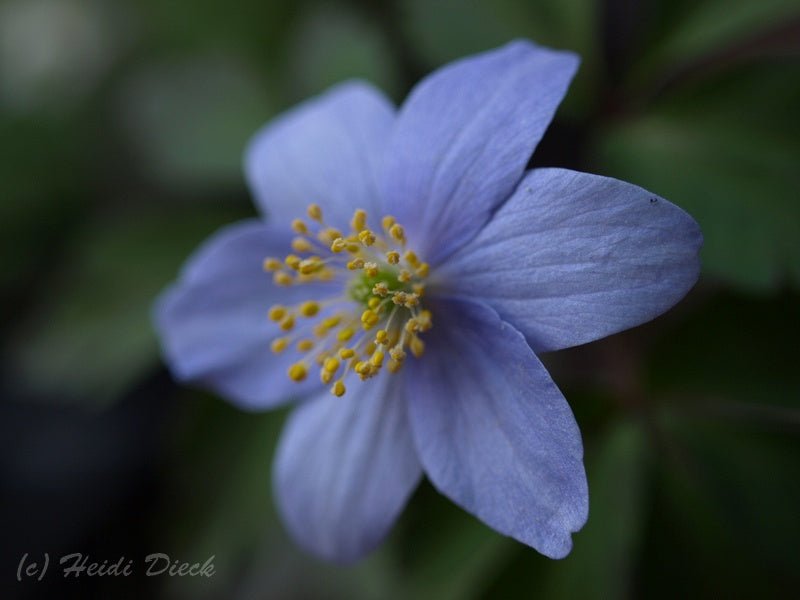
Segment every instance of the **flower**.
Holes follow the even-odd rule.
[[[525,169],[530,155],[550,122],[578,65],[577,56],[518,41],[445,66],[419,83],[397,113],[378,91],[361,82],[345,83],[283,115],[256,134],[246,153],[246,174],[259,208],[270,217],[225,227],[197,251],[156,305],[156,323],[167,362],[177,378],[210,387],[244,409],[263,409],[302,397],[282,432],[273,469],[275,500],[286,526],[299,544],[321,557],[342,562],[355,560],[380,544],[424,473],[440,492],[496,530],[555,558],[566,556],[589,511],[580,432],[568,405],[536,354],[582,344],[650,320],[680,300],[697,280],[702,237],[696,222],[677,206],[636,186],[613,179],[556,168]]]

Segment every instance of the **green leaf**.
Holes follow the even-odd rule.
[[[289,81],[296,89],[300,98],[319,93],[330,86],[352,78],[366,79],[391,96],[399,91],[398,78],[387,42],[373,24],[339,5],[336,9],[320,7],[298,23],[289,45]]]
[[[66,399],[87,403],[106,402],[112,399],[157,362],[158,348],[150,317],[152,304],[159,291],[175,277],[180,265],[199,242],[219,226],[235,217],[233,213],[213,213],[198,211],[188,215],[175,211],[171,213],[151,210],[130,211],[99,219],[86,225],[66,254],[53,258],[53,271],[39,274],[46,281],[41,288],[47,291],[32,309],[30,319],[18,328],[11,362],[20,387]]]
[[[600,162],[599,171],[638,184],[666,197],[685,209],[699,221],[705,237],[702,259],[705,273],[750,290],[771,290],[787,283],[797,286],[800,282],[800,200],[797,194],[800,178],[795,159],[800,153],[800,127],[795,108],[800,100],[800,68],[766,64],[753,69],[724,75],[681,91],[641,115],[632,115],[613,124],[598,138],[595,156]]]
[[[632,78],[638,80],[651,80],[671,68],[681,67],[736,44],[746,42],[765,31],[782,25],[789,19],[800,16],[800,8],[795,0],[709,0],[674,2],[663,0],[657,8],[657,18],[652,19],[653,28],[637,59]]]
[[[414,47],[432,67],[478,52],[485,51],[504,44],[516,38],[526,38],[550,47],[574,51],[581,56],[582,65],[564,102],[563,113],[572,114],[585,111],[599,79],[599,41],[596,35],[596,3],[590,0],[551,0],[523,3],[512,0],[435,0],[407,0],[402,4],[409,36]]]
[[[649,460],[648,439],[638,423],[624,421],[616,424],[589,450],[587,467],[590,493],[590,508],[589,519],[583,530],[573,536],[574,549],[566,559],[552,564],[543,596],[549,598],[613,599],[630,597],[632,593],[633,576],[638,563],[646,502],[646,473]]]
[[[120,97],[120,119],[133,147],[152,178],[169,185],[195,189],[236,184],[241,181],[241,158],[249,138],[272,116],[271,101],[259,79],[245,64],[231,56],[210,54],[182,61],[164,62],[150,65],[131,76],[124,84]]]

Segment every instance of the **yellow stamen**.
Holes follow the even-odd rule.
[[[313,220],[321,223],[323,218],[322,213],[322,208],[317,204],[313,203],[308,206],[307,211],[307,216]]]
[[[291,224],[292,230],[296,233],[303,235],[308,233],[308,228],[305,222],[301,219],[294,219]]]
[[[365,210],[361,209],[357,209],[354,213],[351,221],[351,225],[352,229],[356,232],[360,232],[365,229],[366,224],[367,214]]]
[[[346,391],[346,387],[341,379],[335,382],[331,389],[332,394],[338,397],[340,397],[344,395]]]
[[[396,222],[393,216],[388,215],[383,217],[381,222],[383,229],[388,233],[392,227]]]
[[[276,285],[285,286],[291,285],[293,283],[293,279],[291,275],[283,271],[276,271],[273,276],[273,280]]]
[[[268,314],[268,318],[273,321],[278,322],[286,315],[287,311],[286,307],[279,305],[273,305],[269,310]]]
[[[397,242],[401,244],[405,244],[405,233],[403,227],[395,222],[389,229],[389,233],[392,238]]]
[[[303,352],[307,352],[313,349],[314,345],[313,340],[307,339],[302,340],[298,341],[296,346],[298,351]]]
[[[288,338],[277,338],[272,341],[271,346],[271,351],[277,354],[283,352],[288,346],[289,341]]]
[[[282,330],[287,331],[291,330],[294,327],[295,321],[294,315],[288,314],[280,321],[279,325]]]
[[[339,350],[338,354],[339,354],[340,358],[346,360],[354,357],[355,355],[355,351],[349,348],[344,347]]]
[[[308,371],[306,366],[303,362],[299,362],[291,365],[288,370],[288,374],[291,379],[296,382],[302,381],[307,377]]]
[[[264,259],[262,264],[264,271],[268,272],[272,272],[277,271],[283,267],[282,263],[277,259],[272,257],[268,257]]]
[[[376,237],[374,233],[367,229],[365,229],[358,234],[358,239],[364,246],[368,247],[373,245],[376,241]]]
[[[299,312],[305,317],[312,317],[316,315],[319,311],[320,307],[318,303],[314,301],[306,301],[301,304],[299,308]]]
[[[399,262],[400,256],[398,252],[396,251],[390,251],[386,253],[386,255],[387,261],[391,264],[398,264]]]

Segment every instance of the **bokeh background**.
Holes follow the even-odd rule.
[[[395,0],[391,2],[284,0],[3,0],[0,4],[0,347],[1,590],[2,598],[560,598],[791,597],[800,589],[800,360],[800,6],[796,0]],[[162,364],[148,314],[153,300],[194,247],[216,228],[254,213],[241,171],[241,151],[256,128],[286,108],[344,78],[366,77],[399,102],[418,78],[455,57],[490,48],[520,36],[582,54],[582,68],[532,163],[573,168],[626,179],[667,197],[693,214],[704,229],[703,273],[699,284],[675,310],[647,325],[596,343],[543,357],[574,409],[584,436],[591,497],[591,516],[570,557],[557,563],[495,533],[422,484],[387,542],[370,558],[348,569],[325,565],[292,546],[275,515],[269,486],[271,456],[285,413],[241,414],[219,398],[174,385]],[[25,552],[35,556],[82,552],[96,560],[143,557],[157,551],[194,563],[215,555],[216,574],[210,579],[133,577],[65,581],[52,571],[42,582],[15,582],[16,567]]]

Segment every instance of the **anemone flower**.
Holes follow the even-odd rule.
[[[613,179],[556,168],[525,168],[577,69],[578,57],[518,40],[503,47],[449,64],[419,82],[398,112],[377,90],[360,81],[341,84],[279,117],[256,134],[246,153],[246,174],[260,212],[270,218],[234,224],[217,233],[194,254],[156,306],[156,322],[168,364],[176,378],[210,388],[246,410],[269,409],[295,398],[298,402],[283,430],[273,468],[274,498],[287,528],[299,545],[325,559],[346,562],[360,558],[381,543],[424,473],[436,489],[491,527],[555,559],[567,555],[589,512],[581,435],[570,408],[536,354],[586,343],[650,320],[678,302],[697,280],[702,237],[696,222],[680,208],[639,187]]]

